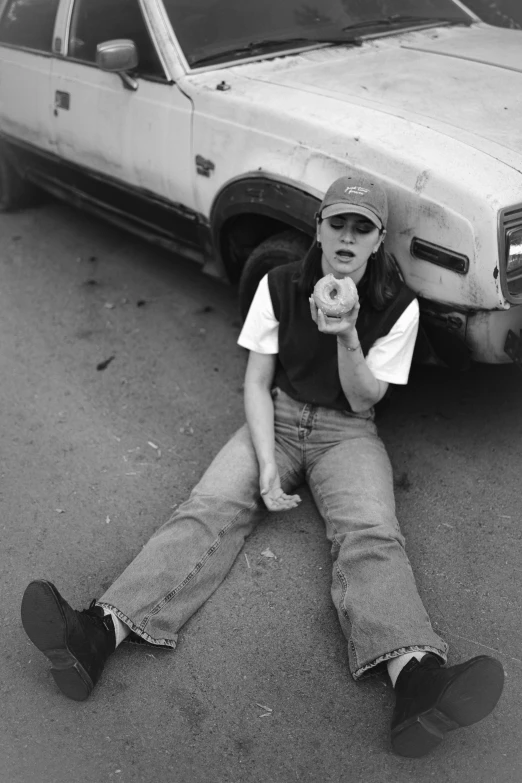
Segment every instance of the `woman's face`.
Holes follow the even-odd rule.
[[[347,213],[327,218],[317,223],[317,238],[322,250],[322,270],[324,275],[332,273],[337,279],[348,276],[356,283],[363,277],[369,258],[379,247],[384,237],[385,232],[378,229],[376,225],[364,216],[354,213]]]

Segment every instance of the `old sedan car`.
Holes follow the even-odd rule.
[[[447,364],[461,366],[470,354],[475,360],[497,363],[522,358],[519,334],[522,324],[522,43],[520,32],[484,25],[458,0],[267,0],[260,4],[251,0],[0,0],[0,204],[5,210],[22,204],[36,185],[194,258],[210,273],[239,284],[243,313],[259,280],[269,267],[298,258],[310,243],[317,205],[330,182],[349,168],[372,173],[388,191],[391,209],[387,242],[408,284],[418,293],[427,342]]]

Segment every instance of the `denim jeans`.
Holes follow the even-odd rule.
[[[446,661],[447,646],[433,630],[417,590],[396,517],[391,466],[383,444],[377,434],[372,410],[355,414],[297,402],[280,390],[274,389],[276,456],[282,487],[288,494],[306,480],[325,525],[333,562],[331,593],[347,643],[350,669],[355,680],[376,665],[404,653],[414,651],[431,651]],[[154,645],[175,647],[178,630],[222,582],[256,523],[267,513],[259,491],[259,467],[247,424],[242,427],[217,455],[188,498],[150,540],[98,603],[113,610],[142,640]]]

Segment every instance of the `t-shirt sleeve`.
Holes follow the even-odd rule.
[[[268,278],[266,274],[260,282],[252,302],[238,340],[239,345],[249,350],[264,354],[277,354],[279,350],[278,340],[279,324],[275,316],[268,284]]]
[[[376,378],[389,383],[403,385],[407,384],[419,325],[419,302],[415,299],[404,311],[387,335],[377,339],[369,351],[366,360],[368,366]]]

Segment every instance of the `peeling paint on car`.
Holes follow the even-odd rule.
[[[419,174],[415,183],[414,189],[416,193],[420,194],[425,188],[429,180],[429,171],[425,170]]]

